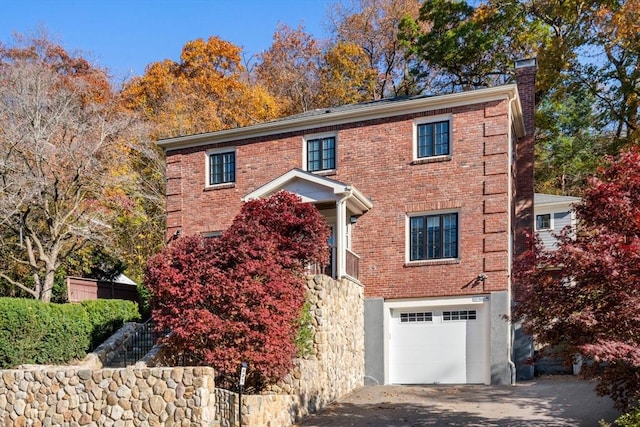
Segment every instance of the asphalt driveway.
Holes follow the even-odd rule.
[[[458,385],[380,386],[366,386],[349,395],[318,413],[308,417],[300,423],[300,427],[349,426],[388,427],[447,426],[519,427],[542,426],[598,426],[598,420],[613,421],[618,415],[610,399],[597,396],[593,390],[593,384],[570,376],[548,376],[510,386]]]

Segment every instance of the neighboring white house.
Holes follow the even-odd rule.
[[[534,198],[535,230],[546,249],[557,249],[557,236],[565,227],[570,226],[572,231],[575,232],[577,225],[574,205],[581,201],[580,197],[563,196],[535,193]],[[572,369],[568,369],[564,364],[563,360],[551,354],[537,360],[535,368],[536,375],[549,374],[567,374],[573,372],[573,374],[578,374],[580,370],[581,362],[575,363]]]
[[[574,230],[576,226],[576,220],[573,205],[579,202],[581,198],[575,197],[535,193],[534,198],[535,230],[538,234],[545,248],[551,249],[556,247],[557,241],[554,235],[559,234],[564,227],[571,226]]]

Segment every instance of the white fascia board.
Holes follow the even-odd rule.
[[[565,201],[546,203],[539,203],[535,205],[536,207],[543,208],[551,208],[567,206],[567,207],[571,207],[581,201],[578,197],[575,201]]]
[[[268,183],[260,187],[243,197],[244,202],[254,199],[260,198],[286,186],[286,184],[296,179],[298,179],[316,184],[331,190],[334,195],[341,196],[350,195],[348,201],[353,204],[360,212],[366,212],[372,208],[372,202],[353,186],[349,186],[333,180],[297,169],[293,169]]]
[[[246,201],[263,197],[268,194],[270,194],[274,191],[285,186],[289,182],[295,179],[299,179],[317,184],[326,188],[330,188],[334,194],[339,194],[343,192],[348,191],[348,187],[342,185],[336,181],[332,181],[320,176],[312,174],[296,169],[293,169],[288,172],[260,187],[243,197],[242,201]]]
[[[537,214],[546,213],[550,213],[562,211],[575,211],[575,205],[579,203],[582,200],[579,198],[575,198],[575,200],[568,200],[551,202],[534,204],[534,213]]]
[[[564,211],[573,211],[574,209],[573,204],[562,204],[554,203],[556,204],[538,205],[534,206],[535,213],[544,213]]]
[[[185,148],[216,144],[283,133],[302,131],[322,126],[333,126],[351,123],[359,121],[376,119],[420,112],[436,109],[451,108],[498,100],[518,98],[518,102],[514,102],[513,121],[519,136],[524,135],[524,123],[516,84],[512,84],[477,90],[399,101],[354,107],[353,109],[333,111],[329,108],[324,114],[285,119],[248,126],[200,134],[164,139],[157,142],[158,146],[167,151]]]

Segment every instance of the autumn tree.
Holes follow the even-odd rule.
[[[296,29],[280,24],[273,35],[273,42],[269,49],[258,55],[258,62],[255,67],[255,72],[258,82],[266,88],[276,99],[280,106],[281,115],[286,116],[308,111],[323,106],[319,103],[320,83],[320,70],[322,59],[322,48],[317,40],[310,34],[306,32],[303,25],[299,25]]]
[[[516,320],[522,320],[525,329],[537,342],[550,348],[563,349],[563,355],[569,364],[578,354],[584,358],[582,374],[598,380],[597,391],[612,397],[620,408],[627,408],[640,400],[640,319],[637,309],[640,305],[640,150],[635,148],[608,160],[607,165],[591,178],[582,200],[575,208],[579,226],[576,234],[566,230],[562,233],[557,250],[544,250],[537,244],[519,262],[514,271],[517,288],[514,315]]]
[[[180,238],[148,262],[146,282],[153,293],[153,318],[159,330],[172,330],[165,343],[176,353],[185,352],[205,363],[213,366],[219,376],[215,382],[229,388],[235,383],[238,367],[245,360],[249,365],[246,387],[257,390],[287,374],[296,353],[295,341],[297,324],[305,300],[304,269],[308,262],[326,263],[328,256],[328,226],[316,208],[300,201],[300,197],[282,191],[266,199],[246,202],[230,227],[217,239],[207,239],[197,236]]]
[[[583,177],[594,172],[598,160],[606,154],[616,155],[621,148],[638,143],[638,96],[640,92],[640,72],[638,68],[640,11],[638,1],[626,1],[576,0],[560,2],[554,0],[534,1],[523,0],[521,4],[530,20],[547,29],[549,35],[541,45],[538,54],[540,69],[537,91],[542,108],[538,110],[539,135],[541,135],[538,163],[538,190],[557,193],[578,195],[584,183]],[[554,121],[565,124],[572,123],[570,133],[562,126],[554,126]],[[555,161],[562,157],[566,158],[563,164]],[[549,156],[556,159],[549,163]]]
[[[577,79],[585,83],[597,100],[596,104],[601,118],[600,128],[611,135],[611,145],[614,149],[640,143],[640,124],[639,120],[640,98],[640,38],[640,0],[598,1],[596,10],[587,18],[588,37],[584,47],[585,55],[588,58],[577,71]]]
[[[156,127],[152,136],[158,138],[206,132],[258,123],[277,117],[279,113],[274,99],[261,86],[248,84],[244,76],[245,71],[241,63],[241,49],[233,44],[216,37],[211,37],[206,40],[198,39],[186,43],[182,50],[179,63],[169,60],[152,63],[147,67],[144,75],[129,82],[122,92],[127,108],[143,113]]]
[[[326,52],[320,74],[320,91],[319,98],[322,106],[329,107],[368,101],[375,98],[376,71],[370,68],[365,52],[361,47],[352,43],[340,42]]]
[[[24,42],[17,41],[13,46],[0,45],[0,247],[2,251],[0,279],[37,299],[47,301],[51,300],[55,274],[62,263],[90,243],[103,245],[110,240],[109,224],[116,212],[109,193],[109,170],[122,160],[120,146],[135,122],[134,118],[120,110],[105,72],[92,66],[83,57],[69,54],[61,47],[43,37]]]
[[[419,0],[357,0],[349,3],[341,2],[333,5],[329,14],[332,36],[334,45],[346,43],[358,46],[364,53],[369,69],[375,72],[375,82],[371,100],[404,95],[414,95],[423,92],[429,85],[428,79],[416,79],[416,75],[411,72],[412,66],[412,59],[407,48],[398,39],[400,21],[405,17],[417,18],[420,4]]]
[[[152,133],[152,125],[138,127],[138,136],[132,135],[121,148],[123,155],[122,163],[110,170],[111,187],[109,191],[110,198],[118,209],[118,215],[114,217],[110,223],[112,237],[113,251],[125,267],[125,274],[139,284],[143,282],[145,267],[148,259],[160,251],[165,245],[166,230],[165,226],[166,210],[165,158],[157,144],[145,136]]]
[[[211,37],[206,40],[198,39],[185,43],[178,63],[168,60],[152,63],[147,67],[143,76],[135,78],[126,84],[121,94],[121,103],[125,108],[143,115],[150,124],[145,131],[146,138],[131,139],[126,147],[127,159],[114,174],[119,181],[118,191],[125,208],[112,224],[121,258],[128,266],[127,273],[137,281],[142,281],[144,266],[148,259],[164,246],[165,192],[164,159],[160,150],[148,141],[166,137],[212,131],[262,122],[277,117],[280,113],[273,97],[261,86],[249,83],[242,65],[240,48],[217,37]]]

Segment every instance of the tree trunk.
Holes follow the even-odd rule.
[[[55,275],[56,269],[53,267],[47,266],[43,285],[41,291],[39,299],[44,302],[50,302],[52,297],[52,293],[55,280]]]

